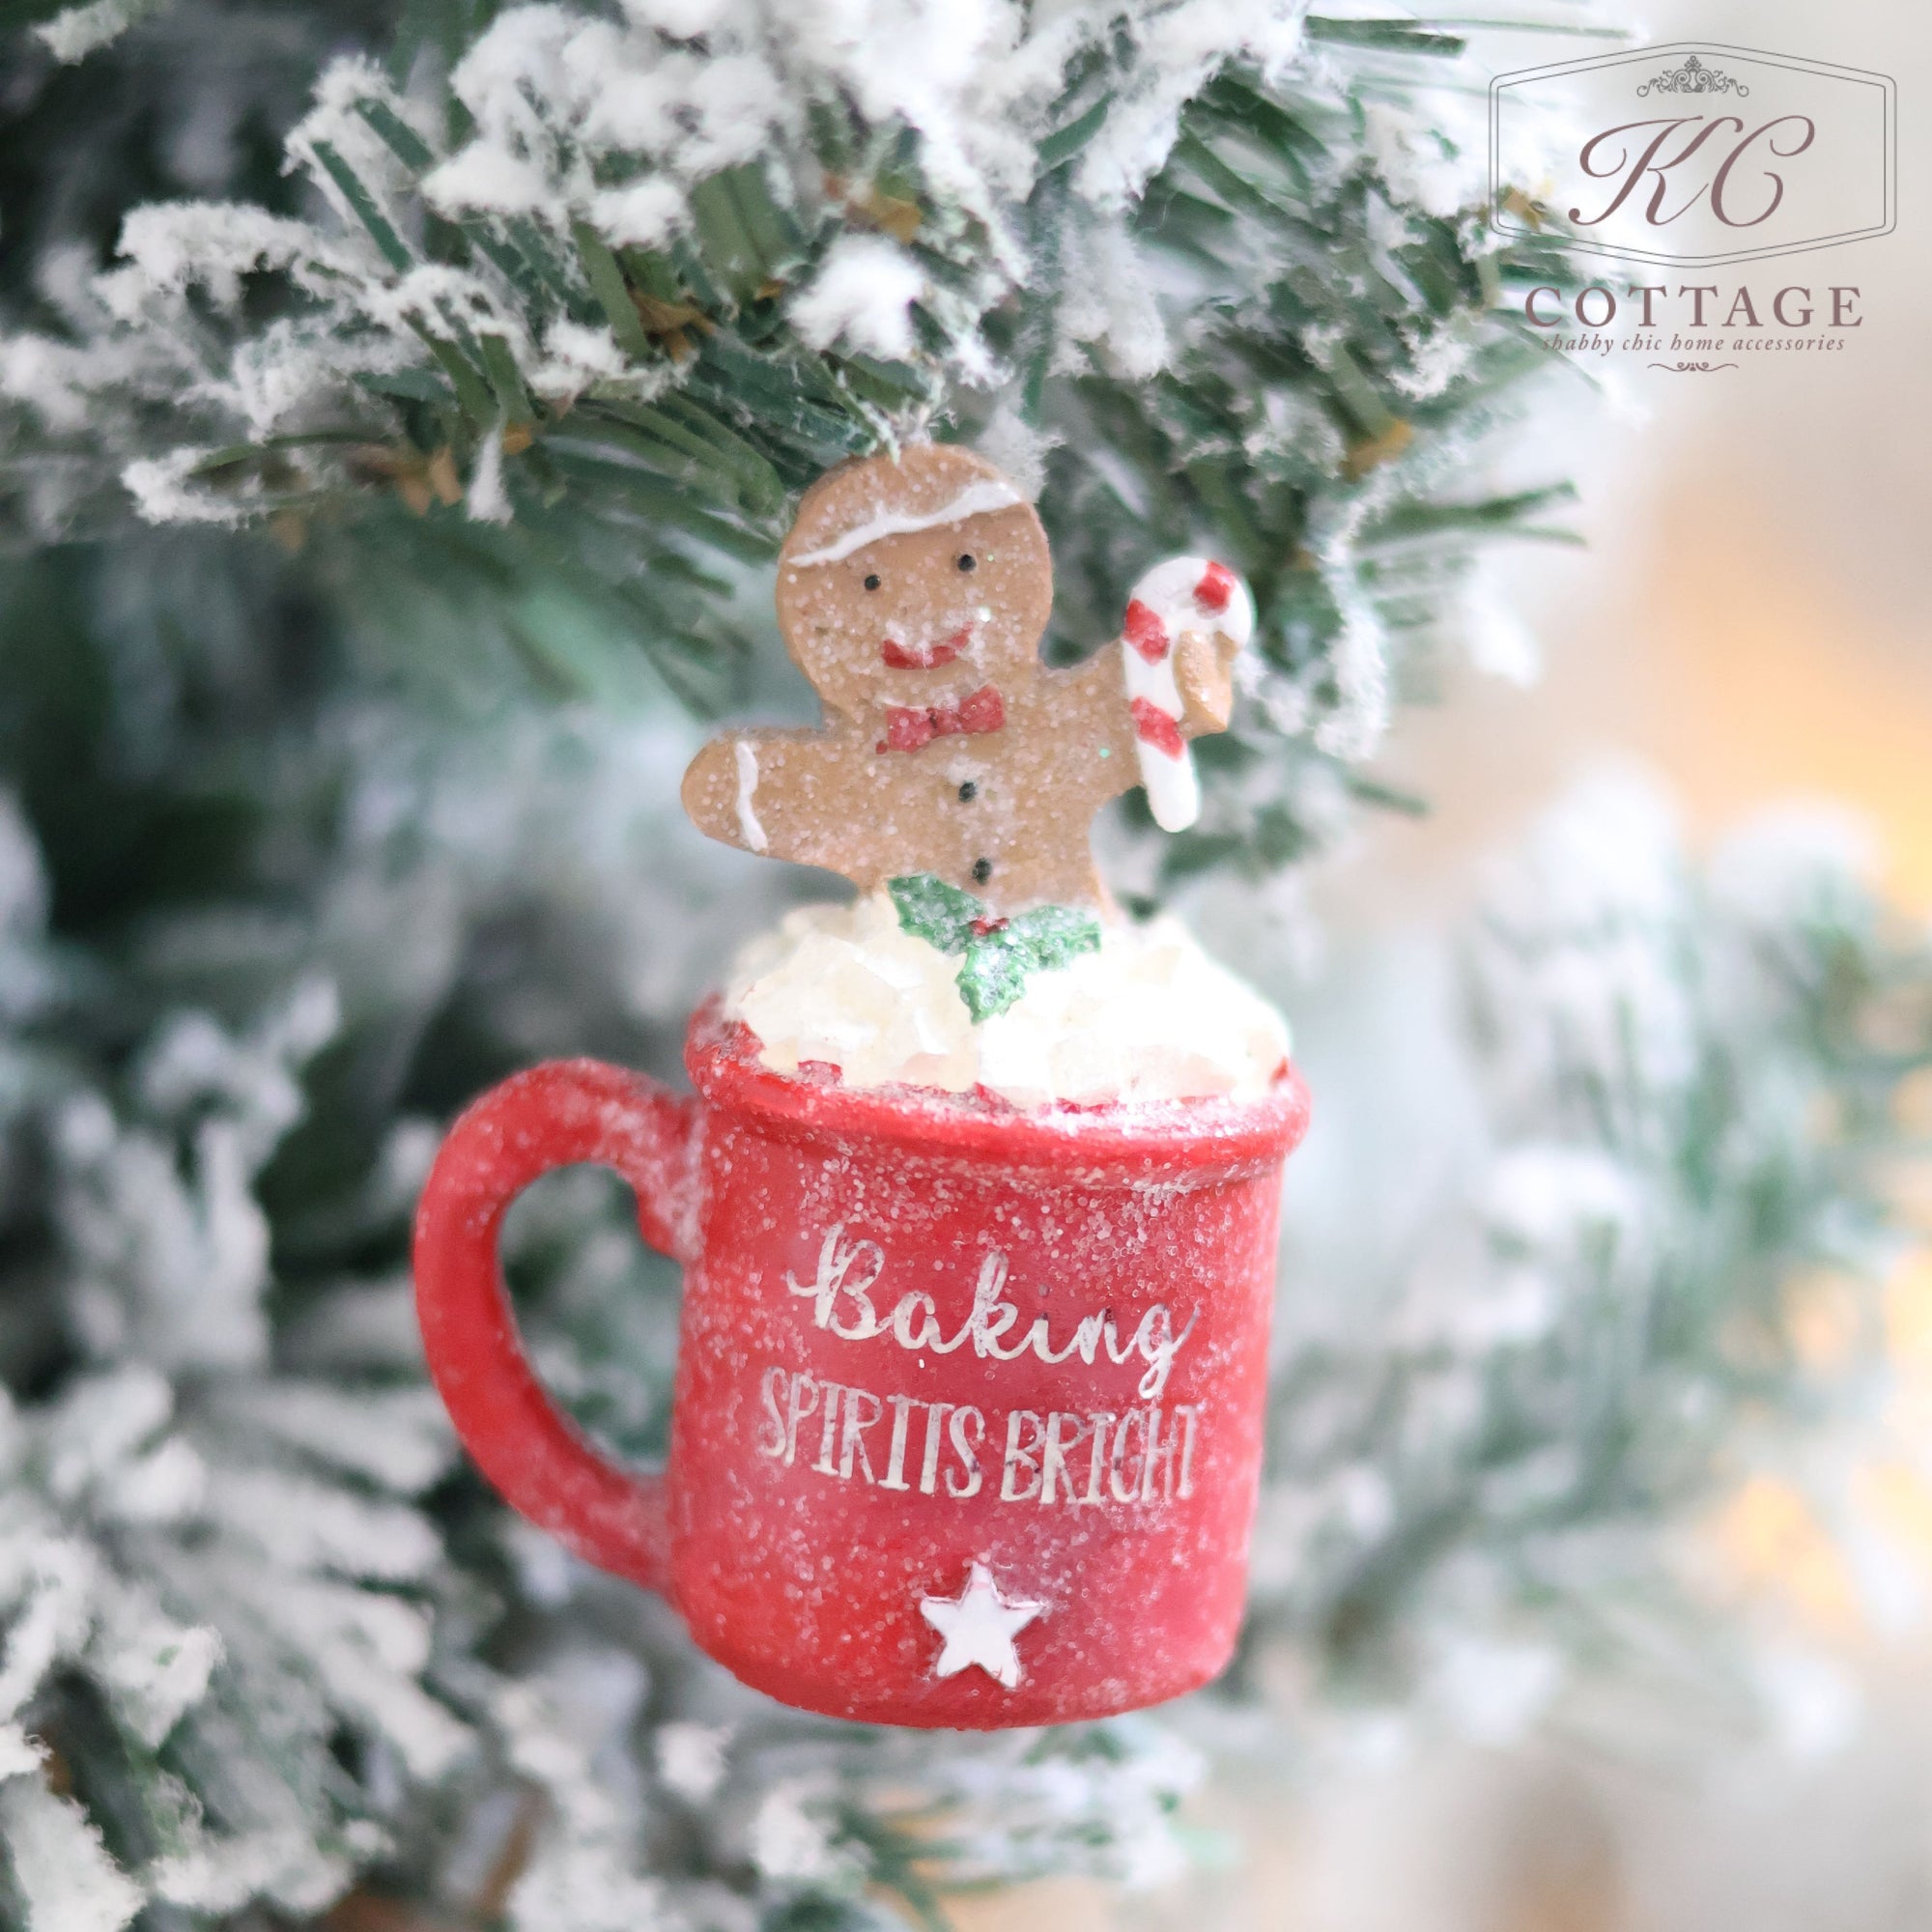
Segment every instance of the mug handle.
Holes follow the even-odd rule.
[[[481,1096],[456,1122],[440,1146],[419,1202],[412,1242],[417,1312],[431,1375],[463,1444],[510,1506],[588,1562],[662,1592],[668,1581],[668,1525],[664,1475],[626,1469],[600,1451],[545,1392],[524,1350],[502,1277],[498,1249],[499,1227],[510,1203],[533,1180],[555,1168],[588,1162],[616,1169],[636,1193],[639,1230],[648,1245],[682,1263],[696,1252],[696,1104],[644,1076],[594,1060],[552,1062],[514,1075]]]

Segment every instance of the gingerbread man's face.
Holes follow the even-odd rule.
[[[809,491],[780,559],[777,609],[786,646],[830,711],[864,722],[894,708],[956,703],[972,692],[1016,678],[1033,664],[1051,609],[1052,576],[1046,537],[1033,509],[984,460],[962,448],[923,445],[841,467]]]

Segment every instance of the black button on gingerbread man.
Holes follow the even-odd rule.
[[[1184,739],[1226,728],[1232,703],[1231,665],[1251,621],[1244,588],[1218,565],[1168,564],[1145,582],[1177,577],[1182,593],[1172,610],[1132,603],[1122,643],[1065,671],[1046,668],[1037,652],[1052,605],[1052,561],[1035,510],[985,460],[960,447],[928,443],[841,466],[807,492],[780,557],[777,605],[785,646],[822,699],[822,729],[734,733],[711,740],[689,767],[681,791],[688,813],[705,834],[742,848],[837,871],[868,892],[902,874],[932,873],[1008,915],[1037,904],[1104,905],[1091,846],[1091,819],[1104,802],[1146,779],[1162,823],[1173,824],[1162,802],[1179,778],[1191,787]]]

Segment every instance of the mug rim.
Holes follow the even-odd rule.
[[[1245,1101],[1213,1096],[1082,1106],[1065,1102],[1026,1111],[991,1095],[952,1094],[901,1085],[858,1089],[805,1080],[761,1065],[756,1059],[756,1036],[745,1022],[724,1017],[722,995],[714,994],[692,1014],[687,1037],[685,1065],[697,1092],[715,1107],[753,1117],[764,1129],[787,1140],[885,1143],[917,1153],[1009,1167],[1078,1168],[1099,1178],[1134,1181],[1192,1183],[1234,1179],[1281,1163],[1306,1133],[1310,1110],[1309,1091],[1292,1061],[1285,1059],[1265,1095]]]

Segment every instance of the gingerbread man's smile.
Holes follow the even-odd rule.
[[[969,622],[947,639],[923,645],[907,645],[892,639],[885,639],[881,649],[881,659],[887,667],[897,669],[931,669],[952,664],[970,643],[973,627]]]

